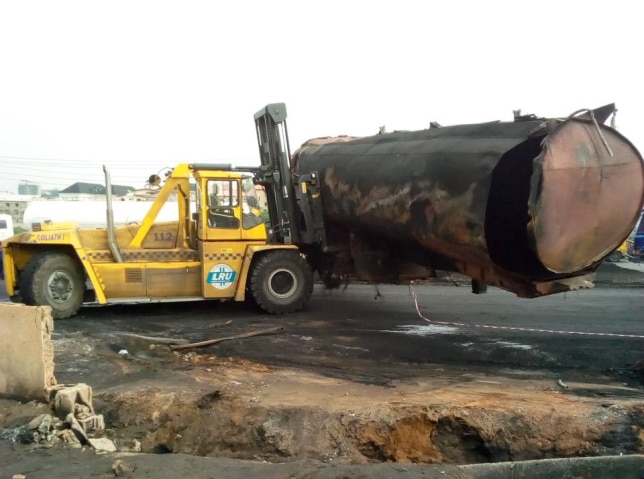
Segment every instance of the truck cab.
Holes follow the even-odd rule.
[[[14,235],[13,220],[10,214],[0,214],[0,242],[1,242],[10,237]]]

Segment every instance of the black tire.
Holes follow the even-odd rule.
[[[622,254],[621,252],[616,250],[617,251],[613,251],[608,257],[608,261],[611,262],[618,262],[622,260]]]
[[[20,294],[26,304],[40,306],[50,306],[52,310],[52,318],[61,319],[75,315],[82,303],[85,292],[85,278],[80,264],[73,258],[68,255],[60,253],[43,253],[33,257],[21,275],[19,280]]]
[[[261,309],[270,314],[285,314],[302,310],[306,305],[313,291],[313,275],[309,265],[299,252],[291,250],[276,250],[264,254],[254,262],[249,280],[249,291],[253,302]]]

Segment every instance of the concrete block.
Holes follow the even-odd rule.
[[[77,422],[86,433],[97,430],[104,430],[105,425],[103,416],[95,414],[93,407],[93,393],[91,387],[83,383],[77,383],[79,384],[69,385],[60,384],[48,389],[49,397],[49,402],[53,404],[53,408],[54,412],[59,419],[64,419],[71,415],[75,418]]]
[[[51,308],[44,306],[33,307],[20,304],[0,303],[0,395],[17,399],[47,401],[47,389],[56,384],[56,380],[54,376],[54,353],[51,338],[54,323],[51,314]]]
[[[83,383],[79,383],[72,385],[57,385],[49,389],[49,401],[53,400],[54,411],[59,418],[64,418],[71,413],[76,413],[79,408],[84,407],[86,414],[94,414],[93,405],[93,395],[91,387]]]
[[[89,441],[89,445],[98,451],[114,452],[117,450],[115,445],[110,439],[106,438],[91,438],[87,441]]]

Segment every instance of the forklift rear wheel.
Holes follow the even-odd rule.
[[[65,254],[57,253],[45,253],[36,256],[30,261],[20,278],[20,293],[26,303],[30,305],[48,306],[52,307],[52,318],[61,319],[75,315],[82,302],[85,290],[85,281],[80,265],[71,257]]]
[[[297,251],[289,250],[270,251],[258,259],[252,270],[249,287],[250,293],[254,302],[264,311],[271,314],[282,314],[295,312],[303,309],[312,294],[313,286],[313,274],[307,262]]]

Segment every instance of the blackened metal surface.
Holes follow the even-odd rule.
[[[616,131],[602,125],[601,130],[615,156],[609,156],[592,121],[583,120],[535,119],[521,122],[498,122],[435,128],[412,132],[396,132],[351,140],[326,138],[307,142],[294,154],[293,169],[299,174],[317,171],[322,179],[322,197],[325,220],[329,231],[345,231],[354,236],[388,238],[398,242],[413,241],[425,250],[454,261],[455,269],[483,282],[514,291],[523,296],[535,296],[568,289],[576,282],[565,278],[591,273],[605,254],[622,242],[634,224],[644,196],[644,164],[637,150]],[[348,240],[340,234],[337,241]]]
[[[413,132],[398,132],[354,140],[349,142],[305,146],[297,152],[297,173],[303,173],[317,170],[323,180],[322,200],[326,217],[331,222],[349,223],[358,228],[374,229],[385,228],[384,234],[404,239],[412,236],[425,243],[429,249],[452,252],[451,256],[461,258],[465,256],[483,260],[488,256],[485,238],[485,213],[492,173],[502,155],[525,140],[540,121],[516,123],[491,123],[437,128]]]

